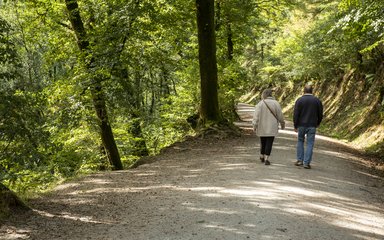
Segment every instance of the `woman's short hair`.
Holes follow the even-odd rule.
[[[262,93],[262,99],[265,99],[269,97],[272,97],[272,93],[273,93],[272,89],[265,89]]]

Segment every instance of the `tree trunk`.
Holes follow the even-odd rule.
[[[231,26],[231,25],[228,21],[227,26],[227,56],[229,61],[233,60],[234,43],[233,42],[232,38],[233,36]]]
[[[99,122],[100,132],[103,145],[107,154],[108,159],[112,163],[115,170],[119,170],[123,169],[123,167],[118,150],[108,118],[104,95],[102,89],[101,80],[96,77],[93,81],[91,85],[91,93],[94,106]],[[65,0],[66,6],[69,13],[69,18],[73,29],[76,35],[79,48],[86,55],[85,59],[90,56],[91,57],[87,65],[88,70],[92,70],[92,64],[94,60],[92,56],[90,55],[89,42],[79,11],[77,0]]]
[[[216,1],[216,9],[215,24],[215,31],[219,31],[221,26],[221,5],[220,1]]]
[[[264,48],[265,44],[261,44],[261,61],[263,64],[264,60]]]
[[[132,135],[134,137],[133,141],[134,147],[132,151],[132,155],[137,156],[148,156],[149,154],[148,148],[147,148],[146,144],[142,131],[140,124],[140,119],[139,115],[134,115],[136,114],[132,113],[132,124],[129,129],[129,131]]]
[[[1,183],[0,184],[0,219],[1,219],[8,216],[10,212],[10,210],[18,209],[26,211],[31,209],[28,206],[18,198],[15,193],[14,193]]]
[[[198,37],[199,49],[199,56],[201,87],[201,95],[200,118],[203,123],[210,121],[217,122],[221,120],[221,115],[219,110],[218,97],[218,81],[217,72],[216,49],[215,31],[214,22],[214,0],[196,0],[197,14]]]
[[[95,80],[97,81],[91,85],[91,94],[93,102],[94,107],[99,121],[99,125],[101,136],[102,141],[105,151],[110,162],[115,170],[122,170],[123,168],[117,146],[113,134],[112,129],[109,123],[107,111],[106,107],[104,93],[103,95],[101,84],[99,80]]]

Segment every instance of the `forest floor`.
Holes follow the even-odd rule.
[[[185,142],[176,144],[155,157],[151,158],[151,162],[129,170],[97,173],[62,184],[52,192],[29,202],[34,211],[16,214],[0,226],[0,239],[37,239],[41,240],[62,239],[123,239],[142,240],[146,239],[193,240],[205,239],[232,240],[242,239],[267,240],[331,240],[384,239],[384,178],[372,172],[367,161],[344,144],[329,138],[317,136],[312,166],[310,170],[294,166],[296,138],[292,126],[288,125],[287,130],[281,131],[275,142],[271,158],[272,165],[266,166],[259,161],[259,143],[257,137],[252,134],[250,122],[252,108],[246,105],[240,105],[239,112],[244,121],[236,123],[244,129],[243,134],[239,137],[223,139],[213,137],[206,139],[191,139]]]

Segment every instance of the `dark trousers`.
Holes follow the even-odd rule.
[[[267,155],[269,156],[271,154],[273,142],[275,137],[260,137],[261,146],[260,151],[261,155]]]

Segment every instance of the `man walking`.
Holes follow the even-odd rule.
[[[308,169],[312,168],[310,164],[312,160],[313,149],[315,138],[316,133],[316,129],[320,124],[323,118],[323,106],[321,101],[317,97],[313,96],[313,85],[307,84],[304,88],[304,95],[297,99],[295,103],[293,119],[295,132],[299,133],[298,134],[297,153],[297,162],[294,164],[297,166],[304,166],[304,168]],[[306,136],[307,138],[307,142],[306,151],[304,151],[304,141]]]

